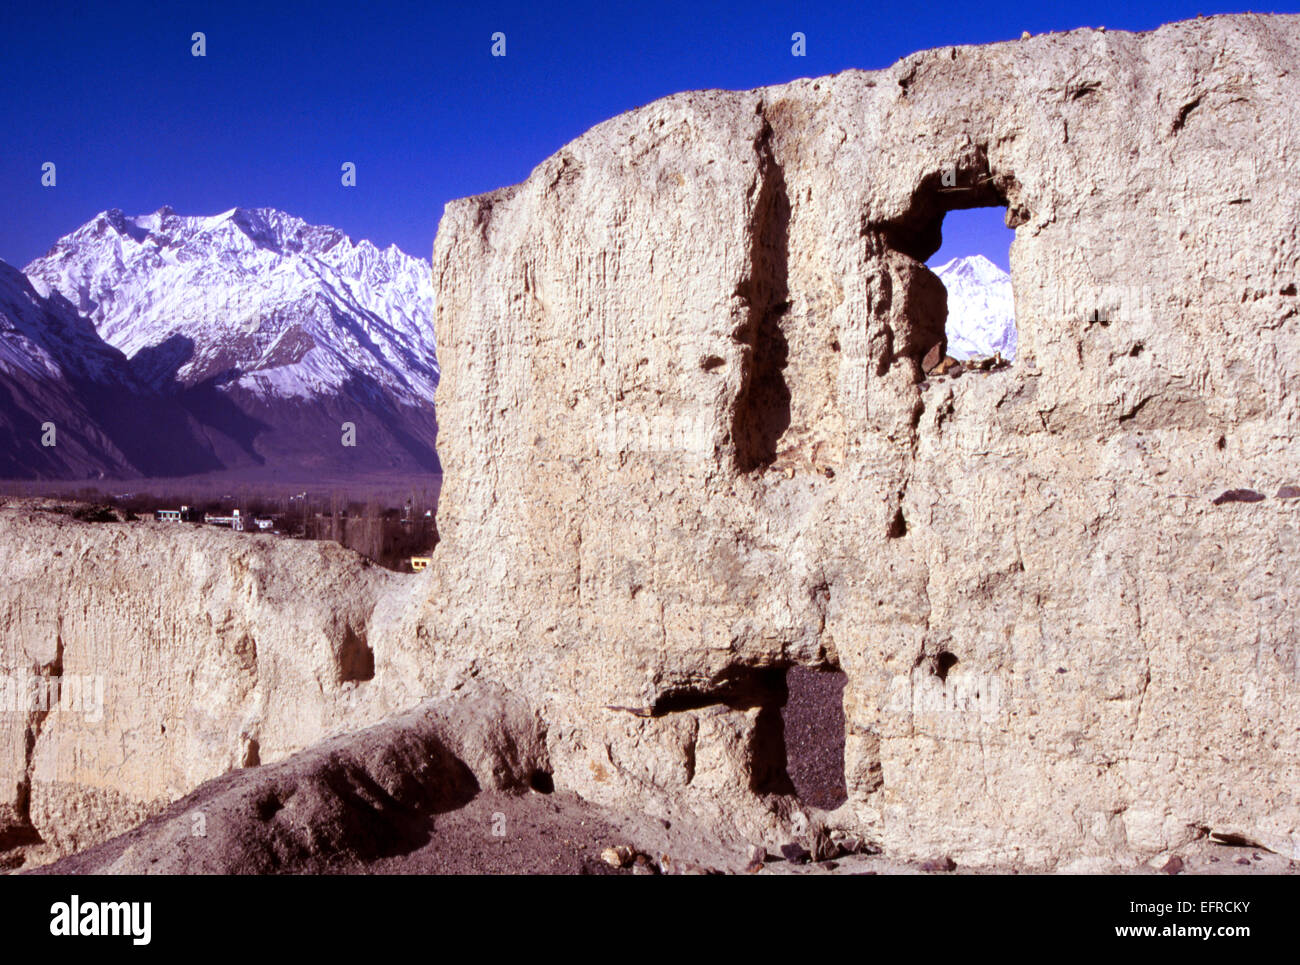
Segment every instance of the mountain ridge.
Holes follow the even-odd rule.
[[[391,245],[385,249],[273,208],[232,208],[212,216],[181,215],[167,205],[151,213],[129,217],[117,208],[105,210],[60,239],[19,273],[32,292],[23,296],[13,279],[6,289],[12,314],[31,313],[20,304],[35,299],[59,309],[38,313],[55,330],[74,317],[125,361],[99,366],[110,380],[130,382],[129,394],[181,412],[194,423],[194,439],[212,458],[169,463],[167,474],[281,464],[308,470],[360,470],[438,471],[434,395],[440,374],[431,320],[434,298],[429,264]],[[53,384],[75,363],[69,356],[59,365],[43,365],[44,379]],[[346,423],[355,427],[355,447],[342,445]],[[105,463],[117,473],[129,468],[114,458]],[[99,349],[82,346],[88,357],[103,355]],[[9,353],[22,352],[12,337]],[[75,406],[54,407],[65,414]]]

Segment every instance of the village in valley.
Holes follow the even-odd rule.
[[[238,500],[229,493],[215,506],[157,507],[151,513],[156,522],[223,527],[237,533],[250,533],[301,539],[325,539],[335,541],[386,567],[402,572],[420,572],[428,567],[437,537],[433,507],[425,508],[414,492],[399,508],[385,507],[374,501],[364,502],[341,500],[335,493],[322,497],[303,491],[288,496],[279,507],[270,508],[265,500],[247,499],[242,507],[231,505]],[[124,493],[115,498],[126,501],[136,500],[135,493]]]
[[[407,573],[420,572],[429,567],[438,538],[435,516],[440,479],[435,477],[432,487],[423,479],[401,485],[393,482],[316,490],[243,482],[217,487],[207,481],[152,480],[151,491],[119,491],[98,486],[13,482],[0,486],[0,496],[41,500],[49,510],[89,523],[141,523],[216,527],[251,536],[333,541],[388,569]]]

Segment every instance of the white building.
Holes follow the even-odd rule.
[[[245,520],[241,515],[239,509],[234,509],[231,516],[219,516],[205,513],[204,522],[212,525],[229,526],[232,530],[242,532],[245,528]]]

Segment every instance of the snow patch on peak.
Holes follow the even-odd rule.
[[[120,235],[137,243],[143,242],[148,234],[148,229],[138,225],[135,220],[127,218],[120,209],[111,209],[100,216],[107,225],[111,227]]]
[[[953,275],[983,279],[992,282],[1000,281],[1005,278],[1009,280],[1009,275],[983,255],[976,255],[954,258],[933,270],[938,276]]]
[[[948,294],[948,354],[960,360],[997,354],[1009,360],[1014,358],[1018,342],[1014,314],[1014,302],[1011,276],[981,254],[953,259],[932,270],[944,284]]]

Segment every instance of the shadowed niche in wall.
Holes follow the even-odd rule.
[[[844,767],[845,727],[843,692],[848,677],[841,671],[821,671],[796,665],[786,675],[787,698],[781,712],[786,756],[786,772],[799,800],[808,805],[829,810],[838,807],[848,799]]]
[[[746,346],[744,375],[732,425],[736,467],[743,473],[771,464],[776,458],[779,439],[791,423],[790,391],[783,374],[788,362],[788,343],[781,324],[788,307],[788,239],[791,208],[783,172],[772,156],[766,140],[771,131],[766,131],[761,147],[761,187],[755,205],[751,230],[750,273],[735,292],[748,304],[748,318],[733,337]]]
[[[344,629],[344,635],[338,658],[338,676],[340,682],[363,682],[373,679],[375,674],[374,654],[365,637],[364,631],[360,634],[349,624]]]

